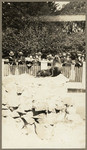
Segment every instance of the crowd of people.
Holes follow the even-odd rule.
[[[66,53],[65,52],[61,53],[58,54],[53,56],[52,54],[47,55],[44,59],[43,54],[42,56],[41,52],[37,53],[33,56],[34,55],[29,55],[26,57],[25,58],[22,52],[19,52],[19,54],[17,58],[16,59],[15,55],[13,51],[10,51],[8,58],[9,59],[5,59],[5,63],[9,63],[11,65],[21,65],[26,64],[29,69],[33,64],[34,63],[38,63],[39,66],[42,60],[44,60],[48,61],[48,66],[50,66],[51,62],[55,61],[54,60],[59,58],[62,64],[62,66],[71,66],[71,64],[73,64],[77,67],[82,67],[83,63],[85,60],[85,55],[80,53],[77,54],[76,52]]]

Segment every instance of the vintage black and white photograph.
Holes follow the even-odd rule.
[[[55,149],[70,148],[85,148],[86,144],[86,76],[86,44],[85,40],[86,28],[86,2],[82,0],[65,1],[61,1],[25,2],[15,2],[3,1],[2,4],[2,148],[15,149],[19,149],[42,148],[51,148]]]

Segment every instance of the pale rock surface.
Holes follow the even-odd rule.
[[[85,106],[80,105],[82,106],[78,106],[76,109],[76,113],[79,114],[82,119],[85,119],[86,117],[86,108],[83,107]]]
[[[75,114],[76,115],[72,114],[68,114],[67,117],[67,119],[74,122],[75,123],[82,123],[83,121],[80,116],[81,115]]]
[[[48,124],[41,124],[35,123],[35,129],[36,133],[39,137],[41,139],[46,139],[50,140],[54,134],[54,133],[53,129],[54,130],[53,126],[52,126]]]
[[[2,116],[5,117],[6,115],[6,117],[11,115],[11,111],[8,109],[6,110],[2,110]]]
[[[34,127],[34,123],[33,125],[28,124],[22,128],[22,134],[25,135],[23,134],[28,135],[32,133],[35,133]]]
[[[33,118],[38,120],[39,124],[45,124],[47,120],[46,121],[47,115],[43,113],[38,115],[33,116]]]
[[[49,77],[41,78],[43,77],[37,78],[36,76],[36,78],[27,74],[22,74],[24,75],[20,75],[12,76],[12,75],[3,78],[3,82],[2,84],[3,88],[2,93],[2,104],[4,104],[2,107],[2,142],[3,140],[2,145],[4,148],[84,148],[85,146],[85,121],[82,119],[85,119],[85,110],[84,108],[85,104],[83,100],[83,94],[81,98],[81,96],[73,94],[67,94],[67,88],[66,84],[69,80],[61,74],[59,76],[55,77]],[[33,109],[35,109],[35,111],[39,111],[46,110],[47,114],[40,112],[41,114],[33,116]],[[68,103],[68,106],[64,105]],[[58,110],[60,112],[55,112]]]
[[[19,117],[21,116],[15,111],[11,112],[10,113],[10,117],[14,118]]]
[[[31,99],[27,96],[28,97],[24,96],[21,96],[20,101],[21,106],[20,107],[24,110],[32,110],[32,99]]]
[[[18,97],[15,92],[11,92],[13,93],[7,95],[7,100],[8,100],[7,104],[12,107],[16,107],[20,105],[20,102]]]
[[[28,124],[33,124],[34,123],[33,114],[32,112],[27,112],[26,115],[23,116],[23,117],[26,121]]]
[[[17,129],[21,130],[23,128],[24,124],[23,120],[21,118],[17,118],[13,120],[15,121],[15,124]]]

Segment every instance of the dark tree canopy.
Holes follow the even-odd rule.
[[[8,27],[17,28],[19,29],[24,28],[26,21],[27,19],[29,23],[29,20],[32,15],[33,16],[48,15],[48,16],[51,15],[56,15],[60,14],[61,15],[70,14],[68,15],[73,14],[86,14],[86,2],[84,1],[79,1],[81,2],[74,0],[72,1],[66,5],[64,5],[64,7],[60,10],[56,10],[57,4],[56,6],[55,2],[13,2],[7,3],[9,2],[4,2],[2,5],[2,21],[3,19],[2,25],[3,29],[7,28]]]
[[[25,21],[28,19],[29,22],[29,18],[32,16],[47,15],[51,15],[56,9],[56,5],[55,7],[54,2],[48,2],[50,3],[44,2],[12,2],[10,3],[4,2],[2,6],[2,11],[3,13],[2,18],[3,22],[2,23],[3,29],[8,28],[6,27],[18,28],[16,29],[21,28],[19,29],[24,28],[25,24]]]
[[[46,54],[56,54],[60,52],[67,51],[72,51],[72,50],[76,51],[85,52],[85,22],[54,22],[56,23],[50,22],[33,22],[35,21],[29,19],[33,16],[51,15],[59,13],[62,14],[65,12],[65,14],[67,14],[66,10],[68,10],[68,12],[72,10],[76,12],[78,12],[73,9],[74,4],[77,8],[78,5],[83,7],[84,9],[84,1],[80,3],[78,1],[73,4],[71,2],[64,7],[61,11],[54,11],[56,10],[56,6],[53,1],[48,3],[44,2],[36,2],[32,3],[28,2],[20,2],[22,3],[16,2],[11,2],[9,3],[5,2],[3,3],[2,20],[3,33],[2,38],[2,47],[3,57],[8,57],[8,55],[10,51],[14,51],[14,52],[16,56],[19,51],[22,51],[25,56],[36,53],[37,52],[41,52],[45,55]]]

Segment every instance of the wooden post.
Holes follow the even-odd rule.
[[[70,79],[71,81],[75,81],[75,64],[71,64],[71,72]]]
[[[82,77],[82,85],[85,90],[86,86],[86,62],[83,62],[83,66]]]
[[[11,75],[10,64],[8,66],[8,75]]]
[[[47,62],[46,60],[42,60],[41,63],[41,70],[46,69],[48,69]]]
[[[2,59],[2,79],[4,76],[4,59]]]
[[[18,67],[18,63],[16,63],[15,75],[19,75]]]

